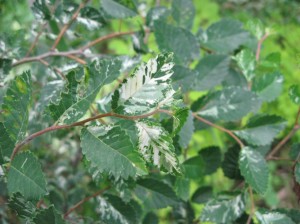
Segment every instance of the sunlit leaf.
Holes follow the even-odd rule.
[[[250,81],[254,78],[255,74],[254,72],[256,64],[256,59],[254,53],[249,49],[243,49],[243,50],[239,52],[235,57],[234,55],[234,60],[236,61],[242,72],[248,81]]]

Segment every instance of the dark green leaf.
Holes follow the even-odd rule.
[[[172,3],[172,16],[176,22],[178,26],[189,29],[191,29],[193,25],[193,21],[195,16],[195,8],[193,3],[192,0],[174,0]]]
[[[238,53],[234,58],[236,61],[242,72],[247,80],[250,81],[254,78],[255,74],[254,72],[256,64],[256,59],[254,53],[249,49],[244,49]]]
[[[276,212],[280,212],[278,213],[284,214],[290,218],[296,223],[300,223],[300,211],[297,209],[290,209],[280,208],[273,211]]]
[[[151,179],[142,179],[137,181],[137,186],[135,190],[137,195],[141,199],[146,210],[157,209],[163,208],[169,206],[173,206],[177,204],[178,200],[175,193],[171,187],[164,183],[157,180]]]
[[[46,186],[46,182],[40,165],[36,157],[34,157],[32,153],[28,152],[24,152],[17,155],[12,162],[8,174],[7,181],[8,189],[11,196],[14,193],[19,192],[23,195],[25,199],[30,200],[38,200],[47,193]]]
[[[289,155],[292,160],[298,160],[300,156],[300,143],[296,143],[292,145],[290,151],[289,150]]]
[[[213,196],[213,192],[212,187],[208,186],[205,186],[198,188],[194,193],[191,198],[192,202],[201,204],[205,203],[210,200]]]
[[[284,214],[278,212],[258,211],[256,212],[255,213],[256,217],[258,220],[260,224],[296,224],[296,223],[292,221],[289,217]]]
[[[174,137],[178,132],[180,132],[185,124],[189,121],[187,121],[190,112],[189,112],[188,108],[180,108],[176,109],[174,114],[173,117],[173,128],[172,133]]]
[[[142,29],[141,31],[137,32],[133,35],[132,36],[132,41],[134,50],[138,53],[144,54],[148,53],[149,50],[147,45],[144,43],[145,33]]]
[[[265,74],[261,76],[255,78],[253,82],[252,90],[257,93],[258,96],[264,101],[270,102],[271,101],[275,100],[280,94],[282,90],[283,78],[282,74],[278,72],[274,72],[274,73]]]
[[[216,199],[213,199],[208,202],[205,206],[201,213],[200,218],[201,221],[219,223],[230,223],[235,220],[242,215],[245,209],[245,195],[241,194],[235,196],[225,195],[220,196]]]
[[[158,219],[157,215],[154,214],[156,213],[150,212],[148,213],[147,213],[143,220],[143,224],[157,224],[159,223],[159,219]]]
[[[231,68],[230,67],[228,74],[224,80],[222,84],[225,87],[234,86],[238,86],[244,89],[246,89],[248,88],[248,84],[246,79],[243,75],[239,73],[235,70]]]
[[[246,115],[250,112],[257,109],[256,108],[259,104],[260,106],[260,102],[255,95],[251,92],[247,90],[236,87],[229,87],[222,90],[212,93],[207,104],[198,114],[202,116],[218,119],[226,121],[233,121],[241,119],[242,117]]]
[[[145,166],[143,161],[140,157],[137,151],[135,151],[130,139],[120,127],[114,127],[97,126],[83,129],[81,135],[81,141],[82,151],[88,160],[92,162],[92,166],[96,167],[99,172],[107,172],[111,174],[117,178],[121,177],[127,179],[130,177],[135,178],[139,174],[146,172]]]
[[[173,210],[172,217],[174,220],[173,224],[178,224],[193,223],[195,216],[194,211],[190,203],[191,202],[181,202],[174,206]]]
[[[239,161],[239,157],[240,149],[238,145],[236,145],[230,148],[229,148],[225,154],[224,159],[222,163],[222,168],[225,176],[226,176],[232,179],[242,180],[243,178],[240,171],[238,161]]]
[[[203,57],[197,65],[194,71],[198,71],[196,75],[192,77],[191,84],[191,88],[194,90],[202,91],[211,89],[222,82],[227,75],[228,75],[229,69],[230,58],[228,56],[224,55],[205,55],[207,56]]]
[[[2,86],[2,82],[3,83],[6,76],[8,75],[11,68],[12,61],[11,59],[1,58],[0,56],[0,83]]]
[[[8,88],[5,96],[3,100],[2,112],[4,123],[3,123],[12,141],[17,142],[24,138],[27,130],[29,111],[28,111],[31,101],[32,90],[31,89],[31,75],[29,71],[27,71],[22,73],[22,75],[16,77],[10,84]]]
[[[32,218],[34,215],[36,211],[36,208],[34,204],[27,200],[19,193],[14,193],[9,200],[9,207],[16,212],[20,218]]]
[[[214,51],[221,53],[229,53],[236,49],[247,41],[249,36],[248,32],[243,29],[243,24],[238,21],[230,19],[224,19],[220,21],[211,25],[206,31],[200,38],[202,45]]]
[[[200,156],[196,156],[187,160],[182,164],[184,177],[190,179],[200,179],[203,177],[204,173],[205,166],[203,158]]]
[[[266,192],[268,188],[268,179],[269,173],[267,164],[264,158],[261,154],[249,147],[244,147],[241,151],[240,153],[239,164],[241,171],[241,172],[244,177],[246,181],[257,193],[262,194],[266,193]]]
[[[3,124],[4,123],[0,123],[0,159],[0,165],[4,164],[5,163],[9,160],[14,148],[14,143],[11,139],[6,130]]]
[[[136,5],[134,0],[101,0],[101,5],[104,10],[110,17],[115,18],[119,18],[119,19],[137,16],[138,15],[137,12]]]
[[[292,85],[289,90],[289,94],[290,98],[292,101],[293,102],[298,105],[300,105],[300,86],[298,85]]]
[[[137,223],[137,216],[136,212],[132,206],[122,201],[122,199],[118,197],[113,195],[108,194],[103,197],[99,197],[99,205],[100,219],[106,223],[113,224],[127,224],[131,223],[133,224]]]
[[[184,65],[190,63],[195,59],[199,57],[199,45],[195,36],[189,31],[185,29],[169,25],[163,22],[155,22],[155,28],[154,32],[157,43],[161,51],[174,52],[175,61]]]
[[[249,120],[248,124],[246,125],[245,129],[237,131],[234,131],[235,134],[246,141],[248,143],[252,145],[258,146],[271,144],[273,140],[285,127],[286,122],[280,117],[273,115],[257,115]]]
[[[83,25],[85,27],[90,31],[94,31],[99,30],[100,27],[106,23],[104,16],[102,12],[92,7],[87,6],[82,9],[79,16],[77,17],[76,22]]]
[[[203,171],[205,175],[209,175],[213,173],[220,167],[221,161],[221,152],[219,147],[218,147],[213,146],[202,149],[199,153],[199,154],[202,158],[204,163],[204,171]]]
[[[48,209],[43,209],[37,213],[33,220],[35,224],[61,224],[65,223],[65,222],[62,217],[54,207],[53,205],[47,208]]]
[[[190,181],[187,179],[182,177],[178,177],[176,178],[175,187],[174,186],[175,190],[175,191],[178,197],[185,201],[187,201],[189,198],[190,185]]]

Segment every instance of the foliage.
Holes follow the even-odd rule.
[[[273,167],[276,162],[285,162],[294,183],[293,192],[299,200],[300,193],[299,143],[295,142],[290,149],[289,158],[279,152],[292,138],[300,128],[300,108],[295,115],[294,125],[290,127],[285,119],[264,108],[276,101],[284,94],[288,94],[291,102],[298,106],[300,101],[300,85],[293,83],[287,93],[283,87],[286,75],[280,69],[280,52],[268,52],[266,57],[262,56],[263,47],[269,36],[274,34],[259,20],[250,20],[245,24],[232,18],[222,19],[195,31],[194,26],[197,21],[197,3],[190,0],[156,1],[121,0],[83,1],[43,1],[34,1],[29,12],[14,15],[26,19],[15,27],[5,25],[13,12],[6,9],[1,26],[8,31],[0,35],[0,200],[6,203],[0,207],[1,222],[12,223],[173,223],[298,223],[300,215],[299,211],[269,205],[270,198],[276,194],[272,181],[276,174]],[[11,7],[10,3],[5,3],[0,10]],[[284,137],[278,138],[283,131],[288,132]],[[200,139],[205,139],[205,144],[199,145]],[[26,13],[31,15],[28,22]]]

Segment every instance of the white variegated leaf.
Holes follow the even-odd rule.
[[[173,73],[172,69],[174,65],[172,61],[172,54],[166,54],[162,55],[158,55],[155,59],[150,59],[146,64],[143,64],[136,69],[133,75],[126,80],[116,92],[113,98],[118,101],[112,103],[117,105],[115,111],[118,113],[133,114],[137,114],[146,113],[154,110],[158,107],[167,106],[171,104],[173,100],[173,96],[175,92],[169,82],[169,80]]]
[[[177,158],[174,151],[174,147],[170,136],[167,131],[162,128],[159,124],[151,121],[140,121],[135,123],[138,130],[139,144],[139,149],[141,154],[146,161],[151,162],[158,167],[162,167],[171,172],[175,170],[180,173],[180,171]]]

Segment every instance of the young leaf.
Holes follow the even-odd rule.
[[[30,200],[38,200],[47,193],[46,186],[46,181],[42,171],[41,166],[38,161],[36,157],[30,152],[24,152],[17,155],[12,162],[8,174],[7,179],[7,183],[9,194],[11,195],[14,193],[19,192],[23,195],[25,199]]]
[[[245,179],[248,184],[258,193],[262,195],[267,192],[268,186],[268,179],[269,173],[267,164],[263,156],[258,152],[249,147],[244,147],[241,151],[240,153],[239,164],[241,172]]]
[[[273,72],[275,73],[270,73],[257,77],[254,78],[253,83],[252,90],[264,101],[270,102],[276,99],[280,94],[282,90],[282,86],[284,79],[281,73],[279,72]]]
[[[127,79],[113,95],[112,107],[116,113],[135,114],[140,114],[149,112],[154,110],[158,107],[165,106],[169,105],[173,100],[173,95],[175,92],[172,87],[169,83],[169,79],[173,73],[172,69],[173,65],[172,58],[172,54],[166,54],[162,55],[158,55],[155,59],[150,59],[147,64],[143,64],[137,68],[133,75]]]
[[[130,139],[120,127],[116,127],[94,126],[95,127],[84,128],[81,133],[81,142],[82,152],[91,163],[95,167],[101,172],[107,172],[118,178],[123,177],[121,178],[128,179],[129,177],[136,178],[136,174],[146,173],[146,171],[144,163],[135,149],[130,140]]]
[[[27,129],[29,113],[28,109],[31,102],[31,97],[32,93],[31,86],[31,75],[29,71],[27,71],[22,73],[22,75],[16,77],[10,84],[8,88],[5,96],[3,100],[2,111],[3,118],[4,122],[4,126],[12,141],[17,142],[23,139],[26,133]]]
[[[165,168],[169,172],[173,172],[173,170],[180,172],[179,166],[178,164],[178,160],[175,154],[175,150],[173,145],[171,136],[157,123],[150,121],[142,121],[136,122],[136,126],[138,130],[139,142],[139,147],[140,153],[146,161],[151,162],[156,166],[160,168],[161,167]]]
[[[249,49],[243,49],[243,50],[239,52],[235,57],[234,55],[234,61],[235,59],[237,63],[245,77],[248,81],[250,81],[254,78],[255,74],[254,72],[256,64],[256,59],[254,53]]]
[[[37,213],[33,220],[34,223],[37,224],[64,224],[65,222],[62,217],[54,207],[53,205],[47,208],[48,209],[43,209]]]
[[[221,53],[229,53],[236,49],[241,45],[245,43],[248,39],[249,33],[242,28],[243,24],[240,22],[235,20],[229,19],[222,19],[222,20],[216,23],[212,24],[200,38],[200,40],[203,46],[214,51]]]
[[[235,220],[242,215],[245,209],[245,196],[244,194],[240,194],[235,196],[227,195],[222,195],[215,199],[210,200],[205,206],[201,213],[200,218],[200,220],[204,222],[223,223],[231,223]]]
[[[101,2],[101,6],[108,15],[113,18],[120,19],[124,18],[133,17],[137,15],[137,11],[136,7],[135,2],[134,0],[102,0]]]
[[[137,222],[137,216],[136,212],[132,206],[130,204],[126,203],[120,198],[116,196],[108,194],[104,196],[99,197],[99,203],[100,219],[106,223],[115,224],[136,224]]]
[[[80,69],[71,71],[67,76],[68,82],[63,93],[61,95],[61,100],[57,103],[51,103],[49,106],[49,111],[54,120],[56,120],[62,124],[67,124],[74,123],[84,115],[99,92],[102,87],[106,84],[110,83],[119,76],[119,72],[121,68],[121,62],[118,60],[106,59],[93,62],[90,66]]]
[[[174,0],[172,3],[172,16],[176,22],[178,26],[188,29],[191,29],[193,25],[193,21],[195,16],[195,8],[193,2],[190,0]]]
[[[298,105],[300,105],[300,86],[298,85],[292,85],[289,90],[289,94],[290,98],[292,101],[293,102]]]
[[[256,146],[268,145],[268,144],[272,143],[273,139],[284,129],[286,122],[280,117],[273,115],[257,115],[249,120],[248,124],[247,124],[245,129],[237,131],[234,131],[235,134],[250,144]]]
[[[209,100],[205,107],[198,114],[202,116],[218,119],[226,121],[233,121],[241,119],[242,117],[246,115],[251,111],[255,110],[258,105],[260,105],[260,101],[257,99],[256,95],[249,91],[238,87],[226,87],[222,91],[218,91],[213,93],[209,96]]]
[[[179,202],[174,191],[173,190],[170,186],[160,181],[153,179],[141,179],[137,181],[137,185],[135,191],[138,197],[141,199],[146,210],[163,208],[169,206],[173,206],[177,204]]]
[[[197,40],[195,36],[189,31],[185,29],[169,25],[163,22],[155,22],[155,28],[154,32],[157,43],[161,51],[174,52],[175,62],[185,65],[191,62],[195,59],[199,57],[200,53],[199,48],[200,48]]]
[[[201,91],[205,90],[209,90],[211,89],[222,82],[227,75],[228,75],[229,69],[230,58],[228,56],[224,55],[206,55],[200,60],[195,69],[195,71],[197,71],[196,75],[192,77],[191,84],[191,89]]]
[[[261,224],[283,224],[281,223],[288,224],[297,224],[291,220],[289,217],[284,214],[278,212],[274,212],[270,211],[271,212],[263,211],[256,211],[255,214],[256,217]]]

